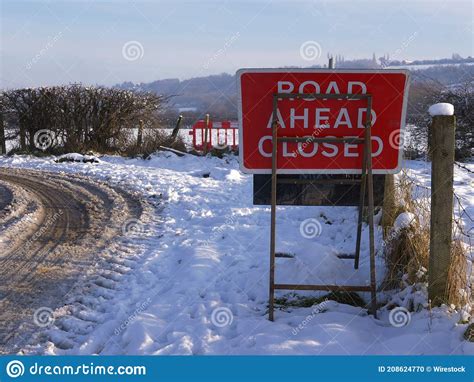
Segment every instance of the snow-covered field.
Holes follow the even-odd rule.
[[[53,159],[18,156],[0,159],[0,166],[30,168],[81,174],[139,192],[145,199],[160,200],[156,222],[143,224],[141,236],[132,239],[138,248],[136,258],[129,264],[132,270],[115,289],[109,290],[106,298],[97,298],[101,294],[94,290],[84,291],[84,298],[95,298],[97,308],[88,315],[94,323],[91,330],[82,330],[84,323],[68,319],[67,312],[55,311],[56,323],[44,332],[48,340],[25,351],[53,354],[340,354],[474,354],[474,344],[462,340],[467,324],[460,324],[461,313],[447,307],[412,312],[407,325],[398,327],[389,321],[390,311],[381,307],[377,320],[367,314],[366,310],[330,301],[308,308],[290,308],[276,311],[274,323],[267,320],[269,236],[270,208],[252,205],[252,176],[241,174],[236,158],[178,157],[171,153],[161,153],[148,160],[103,156],[100,163],[54,163]],[[295,253],[295,259],[278,259],[276,282],[301,283],[330,283],[361,284],[368,283],[368,232],[364,226],[360,270],[354,271],[352,261],[339,259],[336,254],[353,252],[355,246],[356,208],[302,207],[279,207],[277,215],[277,251]],[[456,191],[464,200],[467,211],[474,216],[473,175],[456,167]],[[391,301],[403,306],[410,299],[427,304],[422,285],[392,295],[380,294],[382,304]],[[411,174],[422,184],[429,185],[429,166],[422,162],[406,162]],[[384,272],[381,229],[376,229],[377,277],[380,284]],[[315,224],[317,235],[308,234],[304,229],[307,222]],[[465,219],[467,231],[473,230],[473,223]]]
[[[455,64],[449,63],[445,63],[447,64],[430,64],[410,65],[390,66],[386,67],[389,69],[402,69],[417,70],[421,70],[434,67],[448,67],[453,66],[470,65],[474,65],[474,63],[465,63],[461,64],[457,63]]]

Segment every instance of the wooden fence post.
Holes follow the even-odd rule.
[[[447,302],[448,270],[451,262],[453,199],[453,186],[455,139],[455,116],[447,115],[438,115],[433,117],[431,127],[432,158],[431,193],[431,214],[430,237],[429,278],[428,294],[432,304],[437,305]]]
[[[397,216],[395,216],[397,208],[396,202],[395,191],[395,182],[393,173],[385,175],[384,192],[382,212],[382,217],[381,224],[383,228],[383,234],[385,238],[389,230],[392,227]]]
[[[181,115],[180,114],[177,120],[176,124],[172,132],[171,137],[171,142],[174,143],[178,135],[180,127],[181,127],[182,119],[183,121],[183,116]]]
[[[5,134],[4,123],[3,114],[0,113],[0,154],[2,155],[6,154],[6,147]]]

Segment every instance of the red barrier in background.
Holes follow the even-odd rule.
[[[214,148],[221,149],[228,147],[235,151],[238,146],[237,136],[238,128],[238,121],[229,121],[215,122],[209,121],[207,128],[207,150],[210,150]],[[194,149],[199,151],[203,151],[205,146],[206,126],[205,120],[198,120],[193,126],[191,131],[189,133],[192,137],[193,141],[192,142]]]

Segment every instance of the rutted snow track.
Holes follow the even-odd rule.
[[[0,186],[2,190],[2,203],[7,205],[0,213],[0,353],[13,353],[26,346],[48,340],[60,347],[72,346],[65,335],[57,344],[54,338],[44,338],[53,319],[67,331],[67,326],[60,317],[66,315],[69,320],[76,316],[84,321],[84,325],[79,325],[83,334],[94,325],[94,320],[87,319],[84,310],[87,303],[82,300],[81,309],[76,302],[77,288],[81,288],[81,296],[87,296],[87,282],[98,286],[93,292],[102,299],[107,299],[121,275],[129,269],[123,255],[134,257],[135,253],[131,245],[122,237],[127,223],[138,224],[143,211],[142,203],[124,191],[77,176],[47,172],[2,168],[0,172]],[[104,261],[104,256],[116,255],[116,261]]]

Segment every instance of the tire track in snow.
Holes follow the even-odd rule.
[[[113,240],[122,234],[122,225],[129,218],[139,219],[142,213],[142,204],[126,192],[76,176],[28,170],[18,170],[2,168],[0,172],[0,177],[4,185],[9,185],[14,198],[19,189],[25,192],[37,203],[34,218],[19,223],[14,221],[8,231],[9,237],[0,243],[0,353],[12,353],[31,342],[32,337],[44,330],[33,323],[35,309],[46,307],[52,311],[62,307],[78,280],[91,275],[98,260],[97,253],[114,245]],[[102,286],[112,287],[113,282],[102,281]]]

